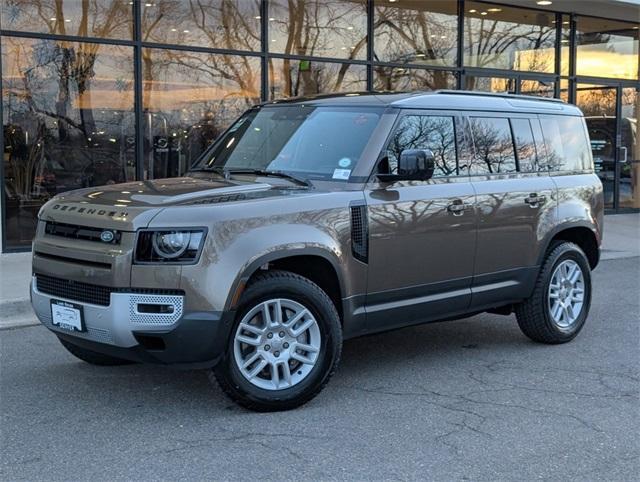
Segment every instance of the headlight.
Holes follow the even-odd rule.
[[[206,232],[204,229],[186,229],[182,230],[147,230],[139,232],[136,245],[135,262],[140,263],[170,263],[191,264],[196,263],[200,253]]]

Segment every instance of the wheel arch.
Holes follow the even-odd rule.
[[[325,291],[334,303],[341,319],[343,318],[342,300],[344,296],[344,281],[338,260],[333,253],[321,248],[313,247],[307,247],[298,249],[290,249],[263,254],[250,262],[239,274],[232,285],[225,309],[235,310],[246,287],[256,275],[260,273],[264,268],[268,270],[279,269],[292,272],[309,279]]]
[[[574,243],[580,247],[587,257],[592,270],[598,265],[600,258],[600,250],[599,246],[600,242],[599,236],[597,231],[593,226],[586,222],[573,222],[571,223],[565,223],[556,227],[547,237],[544,247],[539,256],[538,265],[541,265],[551,246],[558,241],[568,241]]]

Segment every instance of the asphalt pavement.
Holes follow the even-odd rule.
[[[594,274],[595,293],[590,317],[579,338],[561,347],[536,344],[522,336],[513,316],[481,315],[459,321],[420,326],[346,342],[342,364],[327,388],[312,402],[296,411],[259,415],[237,407],[200,371],[183,372],[167,368],[137,365],[111,368],[89,366],[68,355],[53,335],[40,326],[0,330],[0,480],[249,480],[374,480],[405,479],[466,480],[636,480],[640,471],[639,373],[640,319],[640,258],[603,261]]]

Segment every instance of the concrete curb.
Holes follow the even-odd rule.
[[[15,300],[8,300],[0,303],[0,330],[6,329],[40,324],[34,313],[29,299],[19,299]]]

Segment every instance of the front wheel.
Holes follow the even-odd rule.
[[[565,343],[575,338],[585,324],[589,311],[591,299],[591,276],[589,263],[584,253],[576,244],[569,242],[562,242],[552,246],[544,261],[532,296],[516,307],[516,315],[518,323],[523,333],[532,340],[550,344]]]
[[[234,401],[247,408],[258,411],[274,411],[291,409],[306,403],[320,392],[336,369],[341,353],[342,335],[339,317],[334,304],[322,289],[304,277],[286,271],[274,271],[261,274],[251,283],[243,295],[235,322],[233,326],[225,355],[213,372],[218,384]]]

